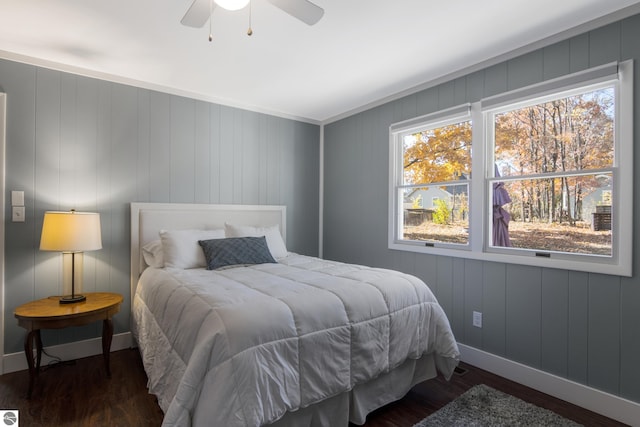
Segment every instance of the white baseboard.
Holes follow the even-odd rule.
[[[92,339],[53,346],[44,348],[49,353],[64,360],[72,360],[102,354],[102,342],[101,338],[94,338]],[[26,358],[24,352],[4,354],[3,362],[4,374],[28,369]],[[116,351],[132,347],[132,337],[130,332],[118,334],[113,335],[111,346],[111,352]],[[52,359],[42,353],[41,366],[46,366]]]
[[[462,361],[469,364],[563,400],[618,421],[633,426],[640,426],[640,404],[587,386],[525,365],[463,344],[458,343]]]

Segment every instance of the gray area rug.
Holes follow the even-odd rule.
[[[480,427],[513,426],[557,427],[561,426],[574,427],[581,425],[548,410],[523,401],[517,398],[494,389],[485,385],[476,385],[453,401],[420,422],[413,427],[429,427],[436,426],[459,427]]]

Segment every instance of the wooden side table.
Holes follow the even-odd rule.
[[[29,386],[27,396],[30,399],[40,367],[42,350],[41,329],[57,329],[88,324],[99,320],[103,320],[102,339],[102,345],[103,355],[107,377],[111,376],[109,361],[109,356],[113,332],[112,318],[119,310],[124,297],[119,294],[98,292],[96,293],[82,293],[87,297],[85,301],[68,304],[59,304],[59,297],[49,297],[24,304],[16,308],[14,314],[18,321],[19,326],[24,327],[27,331],[24,347],[29,370]],[[34,340],[36,345],[36,355],[34,361],[33,346]]]

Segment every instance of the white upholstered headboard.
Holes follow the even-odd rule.
[[[237,225],[268,226],[278,224],[283,238],[286,243],[286,206],[258,205],[226,205],[166,203],[131,203],[131,293],[132,303],[138,279],[145,267],[141,249],[146,243],[159,239],[159,230],[164,229],[168,230],[191,229],[205,229],[224,228],[225,222]]]

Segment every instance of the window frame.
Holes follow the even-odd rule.
[[[388,245],[389,249],[482,260],[626,276],[632,275],[633,178],[633,60],[607,64],[507,92],[391,125],[389,129],[390,152],[389,161],[389,212]],[[614,177],[613,182],[612,222],[615,224],[612,231],[612,256],[498,247],[490,245],[492,211],[489,201],[493,172],[494,146],[491,136],[494,114],[510,106],[514,109],[519,105],[530,104],[536,100],[560,96],[565,93],[571,93],[613,81],[615,93],[614,162],[611,168]],[[472,172],[469,182],[469,238],[468,245],[409,241],[400,239],[402,228],[402,201],[398,199],[398,179],[402,179],[402,136],[441,123],[446,126],[459,118],[464,121],[465,114],[469,114],[472,125]],[[536,256],[536,252],[545,254]]]
[[[454,181],[439,182],[405,185],[403,181],[403,141],[404,137],[426,129],[432,129],[453,124],[472,120],[471,103],[458,106],[390,125],[390,201],[389,205],[390,213],[389,236],[389,244],[391,249],[402,249],[406,246],[417,248],[423,247],[456,248],[452,250],[469,250],[471,233],[469,233],[469,242],[465,244],[438,242],[430,242],[405,240],[398,237],[402,235],[403,221],[396,218],[403,218],[403,199],[401,195],[401,189],[412,187],[418,188],[423,187],[438,187]],[[471,194],[471,179],[455,181],[455,185],[467,184]],[[468,210],[471,211],[471,205]]]

